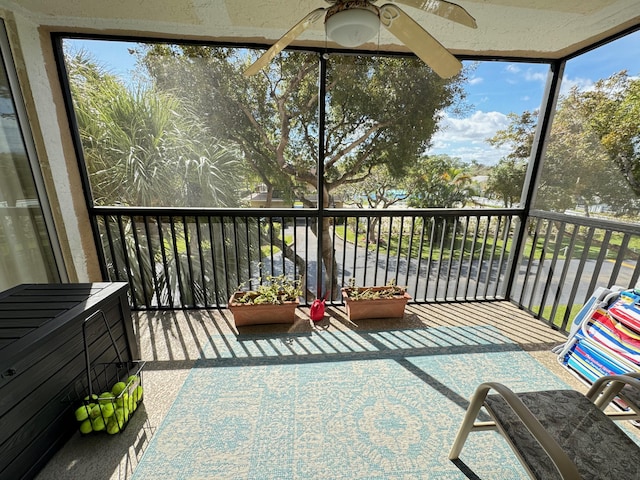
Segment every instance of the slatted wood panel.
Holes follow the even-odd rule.
[[[73,420],[74,399],[80,398],[87,388],[85,353],[82,324],[93,313],[100,310],[104,313],[123,361],[138,359],[139,353],[134,336],[127,296],[127,283],[97,283],[93,284],[22,285],[0,294],[0,425],[0,478],[33,478],[42,466],[73,433],[77,427]],[[87,325],[87,342],[91,361],[110,363],[118,359],[104,322],[101,317]]]

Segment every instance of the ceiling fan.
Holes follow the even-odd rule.
[[[402,42],[435,71],[441,78],[448,78],[458,74],[463,65],[449,51],[407,14],[393,3],[387,3],[379,7],[374,4],[377,0],[326,0],[330,7],[314,9],[288,31],[243,73],[247,76],[254,75],[269,63],[281,51],[315,22],[324,17],[325,29],[327,37],[339,44],[348,47],[355,47],[373,39],[378,32],[380,24]],[[475,19],[461,6],[444,0],[395,0],[395,2],[420,9],[460,24],[473,28],[477,27]]]

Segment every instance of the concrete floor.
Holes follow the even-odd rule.
[[[235,328],[230,311],[224,310],[210,310],[155,312],[134,312],[133,319],[142,359],[147,362],[143,373],[144,401],[132,417],[126,429],[118,435],[96,434],[85,436],[76,433],[48,463],[38,476],[37,480],[83,479],[100,480],[121,480],[130,478],[145,449],[170,408],[196,360],[206,357],[205,349],[212,335],[224,334],[279,333],[300,333],[318,328],[338,331],[355,330],[375,330],[462,325],[493,325],[574,388],[584,392],[585,386],[556,362],[556,355],[550,352],[551,347],[565,341],[564,335],[548,327],[508,302],[408,305],[403,319],[365,320],[358,325],[348,321],[343,307],[329,307],[324,320],[315,326],[310,320],[307,307],[299,309],[297,322],[292,325],[269,325],[242,327],[240,332]]]

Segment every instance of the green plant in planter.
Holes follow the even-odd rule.
[[[404,315],[404,310],[407,303],[411,298],[406,291],[406,287],[398,287],[394,281],[390,281],[386,286],[362,287],[356,287],[354,281],[350,279],[349,286],[343,287],[342,292],[343,297],[346,307],[348,317],[351,321],[370,318],[402,318]]]
[[[242,295],[236,295],[235,302],[245,304],[253,304],[257,305],[264,304],[281,304],[288,302],[297,301],[302,294],[301,283],[300,279],[292,279],[288,278],[283,274],[276,276],[268,275],[264,277],[260,285],[254,290],[245,291]],[[241,292],[244,287],[244,283],[237,288]]]
[[[400,287],[395,284],[395,280],[391,280],[383,287],[357,287],[355,284],[355,278],[350,278],[348,286],[345,290],[349,298],[355,301],[371,299],[391,298],[404,295],[406,291],[406,287]]]

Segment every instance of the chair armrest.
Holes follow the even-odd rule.
[[[596,380],[585,395],[603,411],[621,391],[626,384],[640,391],[640,372],[633,372],[628,374],[604,376]],[[635,406],[634,411],[640,411],[640,406]]]

